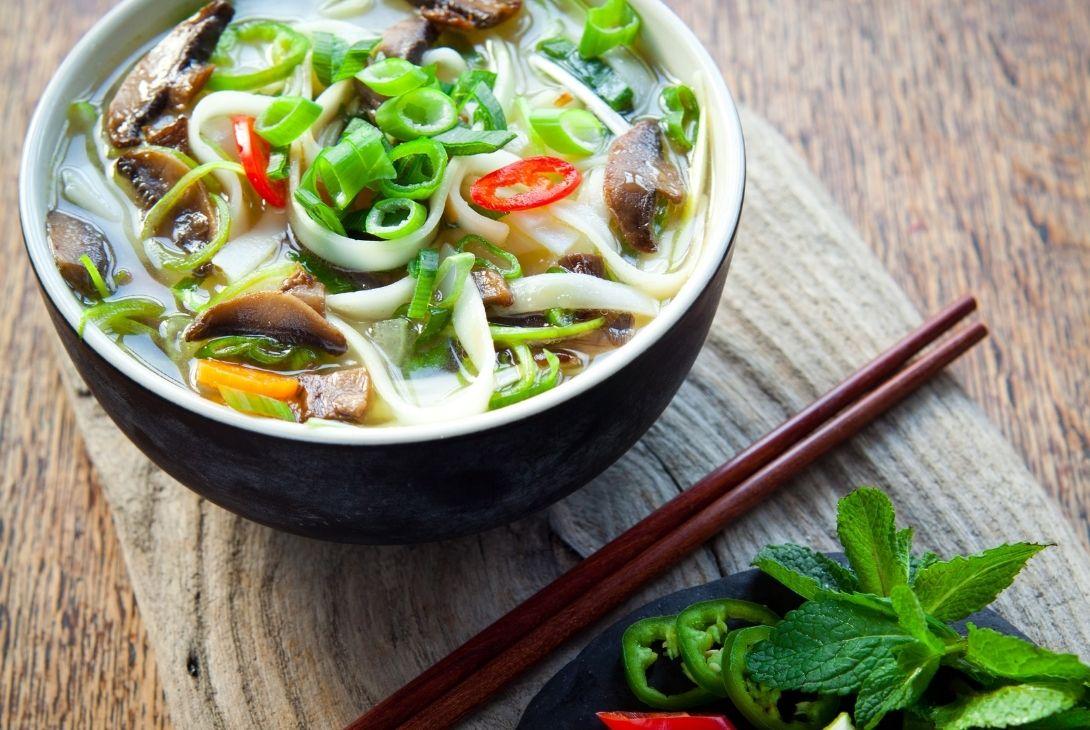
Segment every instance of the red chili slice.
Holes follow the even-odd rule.
[[[544,156],[525,159],[494,171],[480,178],[471,188],[471,197],[475,204],[488,210],[500,212],[509,212],[533,209],[550,204],[568,196],[578,187],[582,180],[582,175],[574,166],[563,160],[553,157]],[[518,186],[528,189],[508,195],[500,195],[501,190]]]
[[[645,713],[623,712],[600,712],[596,715],[611,730],[735,730],[733,724],[724,716],[697,716],[684,713]]]
[[[235,139],[240,160],[247,177],[256,192],[268,203],[279,208],[285,207],[287,200],[286,182],[276,183],[269,180],[267,172],[269,161],[269,144],[255,132],[255,118],[248,116],[237,116],[232,119]]]

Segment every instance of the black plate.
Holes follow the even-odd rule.
[[[759,571],[749,570],[705,585],[682,590],[654,601],[636,610],[595,638],[575,659],[560,670],[542,689],[527,708],[518,726],[518,730],[604,730],[594,714],[599,711],[652,711],[634,698],[624,678],[620,657],[620,640],[625,629],[637,620],[652,616],[676,614],[695,602],[723,598],[737,598],[765,604],[781,614],[799,605],[799,598]],[[977,625],[1026,638],[995,612],[985,611],[968,619]],[[707,711],[736,717],[729,704],[710,706]],[[746,723],[739,722],[739,727],[747,727]]]

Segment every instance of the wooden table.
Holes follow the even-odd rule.
[[[892,2],[668,0],[712,48],[739,100],[767,116],[798,147],[921,309],[930,310],[963,291],[975,291],[995,332],[986,355],[958,368],[959,377],[1090,541],[1090,424],[1087,370],[1090,352],[1090,114],[1090,7],[1078,0],[1019,3]],[[112,0],[7,0],[6,23],[0,27],[0,169],[4,170],[0,221],[10,265],[1,268],[0,351],[9,354],[0,386],[0,658],[0,727],[83,726],[169,726],[156,669],[118,550],[109,515],[61,390],[48,323],[20,245],[15,189],[22,135],[39,92],[71,43],[111,4]]]

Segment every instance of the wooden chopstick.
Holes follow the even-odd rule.
[[[928,381],[988,335],[985,325],[977,323],[941,344],[780,455],[735,488],[728,491],[675,530],[582,594],[578,599],[506,649],[444,695],[418,708],[418,712],[400,727],[410,730],[437,730],[448,728],[561,645],[623,602],[647,582],[656,577],[766,499],[815,460],[846,441]]]
[[[697,484],[665,504],[489,626],[350,725],[349,729],[392,730],[411,717],[414,713],[473,674],[489,660],[571,604],[582,594],[678,527],[725,492],[733,488],[902,367],[916,355],[976,309],[976,300],[966,295],[926,321],[920,327],[802,411],[702,479]]]

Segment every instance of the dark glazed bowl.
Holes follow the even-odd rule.
[[[427,542],[479,532],[520,518],[554,503],[594,478],[627,451],[662,413],[687,375],[709,331],[724,284],[742,205],[745,163],[741,129],[735,105],[712,59],[685,25],[659,0],[631,0],[644,18],[645,45],[679,79],[702,88],[711,143],[708,163],[709,213],[701,256],[689,282],[669,305],[627,345],[555,390],[508,408],[449,423],[375,428],[319,428],[246,416],[206,400],[127,355],[93,326],[82,340],[76,330],[82,310],[54,267],[45,234],[45,217],[54,200],[51,165],[63,137],[67,105],[101,83],[103,75],[200,4],[191,0],[125,0],[102,20],[74,48],[43,95],[28,133],[20,175],[20,210],[26,246],[55,327],[71,359],[106,412],[144,453],[173,477],[216,504],[262,524],[319,539],[376,544]]]

